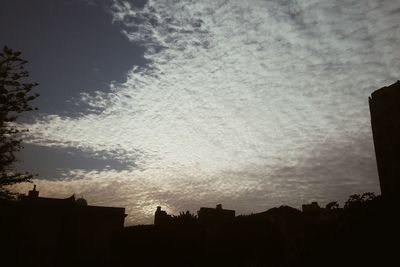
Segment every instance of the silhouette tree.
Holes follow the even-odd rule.
[[[338,205],[337,201],[333,201],[329,203],[328,203],[325,208],[328,210],[332,211],[333,210],[337,210],[339,207],[339,203]]]
[[[345,202],[344,209],[358,208],[362,206],[367,202],[374,200],[376,197],[374,193],[370,192],[366,192],[366,193],[361,194],[363,195],[355,194],[351,195],[347,201]]]
[[[361,197],[362,201],[365,202],[373,200],[377,197],[376,196],[373,192],[365,192],[367,193],[363,193]]]
[[[38,85],[37,83],[28,83],[24,81],[30,75],[23,67],[28,62],[20,57],[21,52],[17,52],[5,46],[0,54],[0,199],[7,199],[15,197],[15,194],[9,191],[6,187],[17,183],[28,182],[33,176],[27,173],[20,173],[15,170],[14,165],[16,161],[15,153],[22,148],[21,141],[22,143],[21,134],[28,129],[21,129],[17,126],[16,121],[21,113],[35,109],[31,107],[30,102],[40,95],[30,93],[34,87]]]
[[[197,223],[198,221],[198,220],[197,216],[193,214],[188,211],[184,212],[180,212],[180,214],[176,216],[173,216],[172,218],[175,223],[182,225],[193,225]]]

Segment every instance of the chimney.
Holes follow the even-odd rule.
[[[35,184],[32,191],[31,189],[28,193],[28,197],[31,198],[38,198],[39,194],[39,191],[36,190],[36,186]]]

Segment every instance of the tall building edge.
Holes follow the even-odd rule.
[[[372,132],[374,148],[375,155],[375,159],[377,166],[378,175],[381,194],[382,196],[384,193],[384,185],[381,178],[383,174],[381,172],[381,168],[378,167],[382,165],[379,162],[379,158],[377,150],[377,145],[375,140],[379,137],[376,137],[377,133],[376,132],[375,125],[373,117],[374,112],[373,114],[372,96],[371,96],[367,98],[369,99],[368,100],[370,112],[370,119]]]
[[[369,98],[369,104],[371,120],[371,125],[373,137],[375,153],[380,185],[382,195],[391,196],[400,195],[400,111],[400,81],[397,82],[389,86],[374,91]]]

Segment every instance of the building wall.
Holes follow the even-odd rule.
[[[109,258],[110,244],[112,234],[124,228],[125,208],[86,206],[79,205],[74,198],[63,199],[43,198],[35,196],[33,197],[24,197],[19,201],[6,203],[12,213],[2,214],[1,218],[14,223],[13,227],[9,227],[11,240],[15,240],[9,260],[16,266],[39,266],[43,267],[58,266],[101,266],[106,265]]]
[[[400,173],[400,81],[396,82],[396,83],[373,92],[369,99],[369,103],[371,116],[371,121],[374,143],[376,157],[379,177],[381,190],[382,195],[398,195],[400,192],[400,181],[399,177]]]
[[[222,209],[222,205],[218,204],[216,208],[213,208],[201,207],[198,213],[199,222],[204,225],[215,225],[227,223],[231,222],[235,217],[235,211],[233,210]]]

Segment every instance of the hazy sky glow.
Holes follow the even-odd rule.
[[[124,1],[115,1],[107,5],[115,27],[121,27],[125,36],[134,44],[143,47],[146,65],[135,66],[129,71],[125,83],[111,82],[108,91],[82,92],[78,103],[88,108],[80,117],[57,114],[43,114],[27,126],[30,130],[27,143],[38,146],[51,147],[60,151],[76,150],[90,158],[107,159],[118,162],[119,167],[59,169],[60,179],[41,178],[37,183],[42,195],[63,197],[74,192],[87,198],[90,204],[124,206],[128,214],[127,223],[150,223],[157,204],[174,213],[188,209],[195,212],[200,206],[213,206],[219,203],[240,213],[258,212],[282,204],[298,207],[305,202],[317,200],[324,204],[332,200],[343,201],[350,194],[379,190],[369,119],[368,97],[372,91],[395,82],[400,76],[400,2],[396,0],[346,1],[319,0],[223,1],[149,1],[141,8]]]

